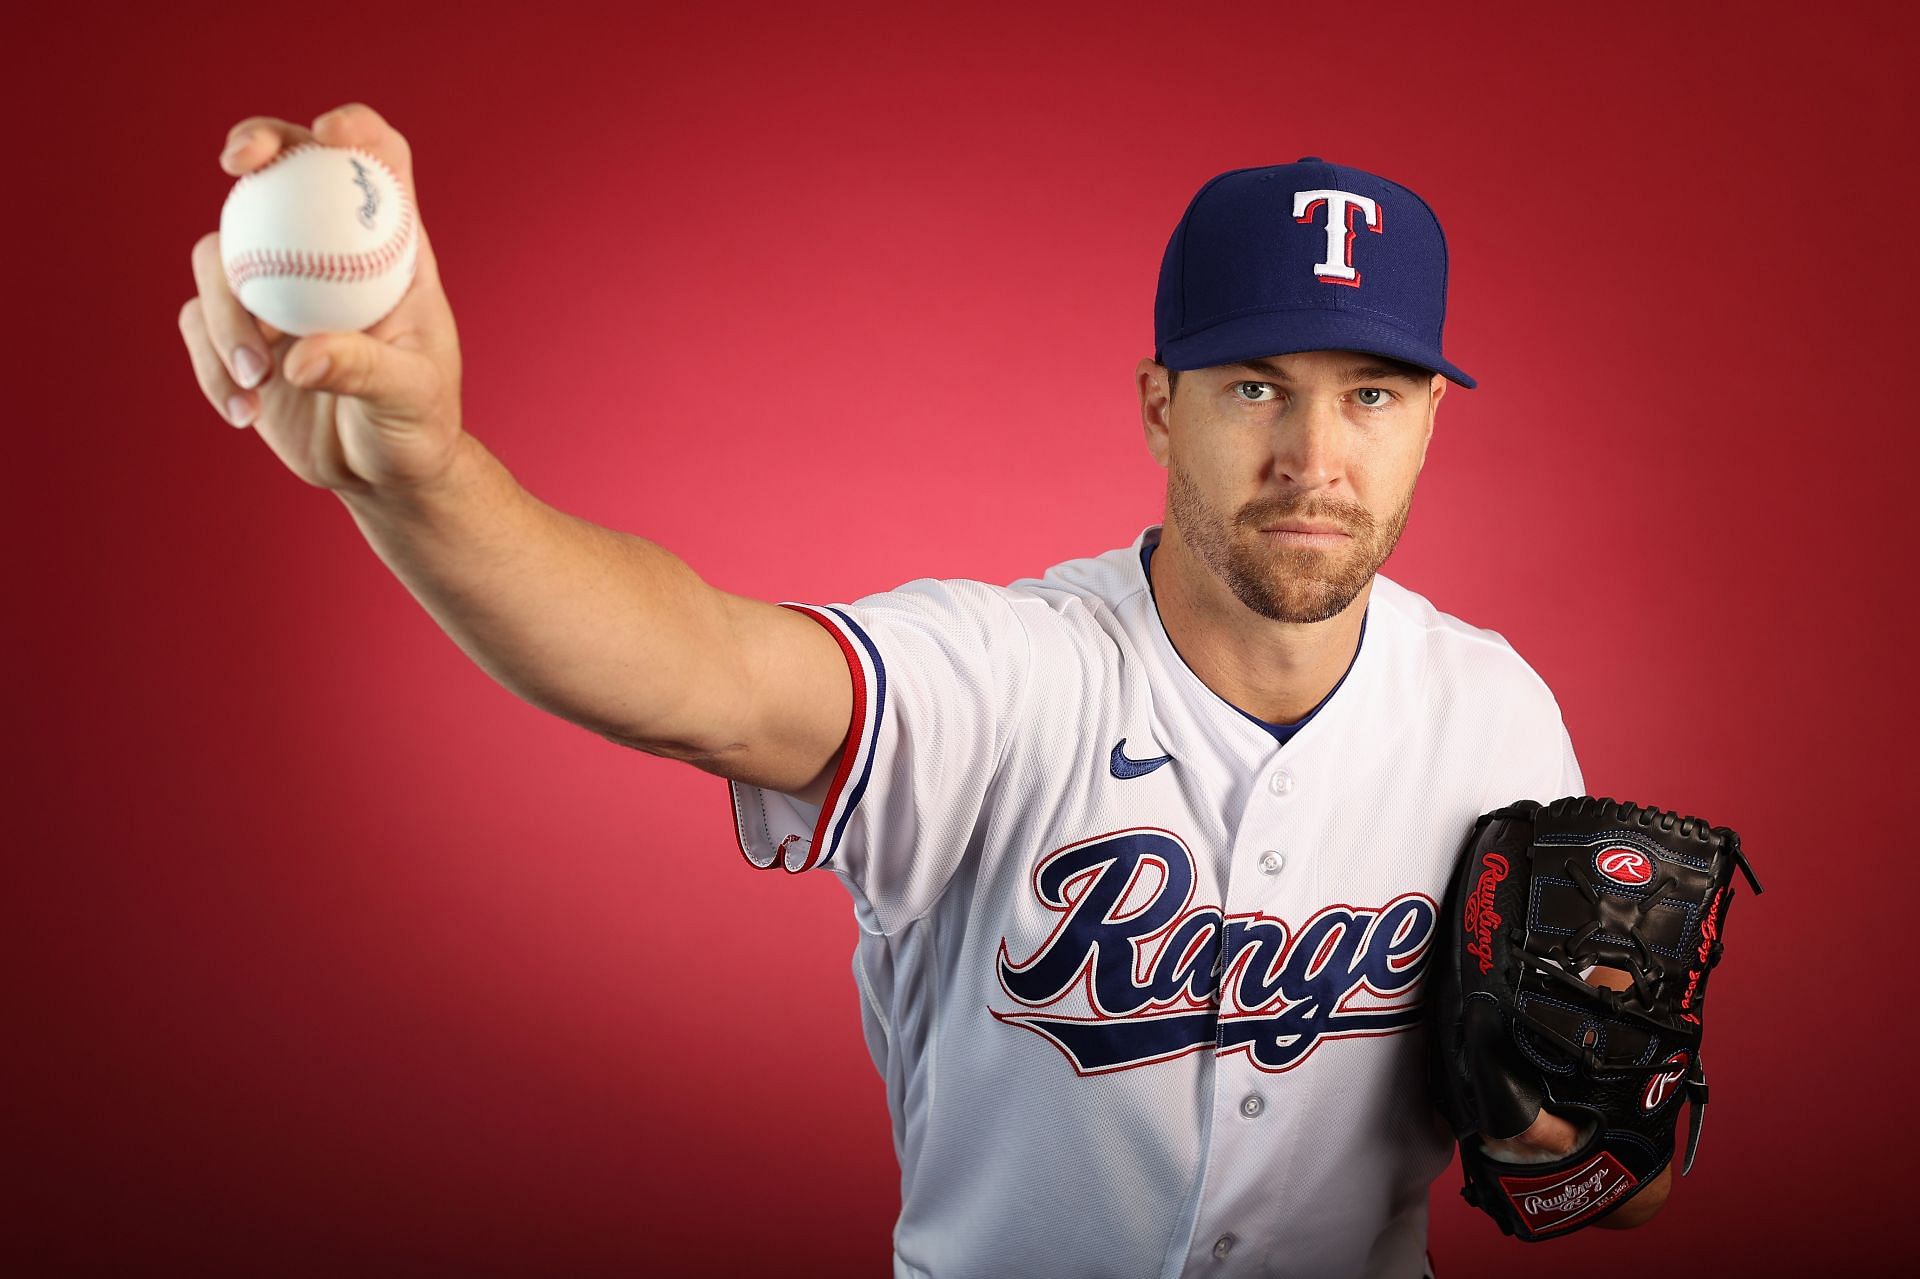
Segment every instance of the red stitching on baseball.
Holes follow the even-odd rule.
[[[399,260],[414,237],[416,223],[413,204],[403,185],[386,165],[368,153],[352,147],[353,153],[369,160],[391,179],[401,204],[400,226],[386,242],[374,249],[351,255],[329,254],[317,257],[304,252],[267,249],[249,250],[234,259],[227,272],[230,290],[237,295],[246,284],[258,279],[289,277],[355,282],[378,276]],[[281,153],[262,168],[242,177],[236,186],[242,186],[292,156],[323,147],[308,142]]]

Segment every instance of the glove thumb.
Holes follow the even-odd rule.
[[[1485,1136],[1502,1139],[1513,1138],[1528,1131],[1540,1115],[1544,1098],[1536,1073],[1516,1058],[1503,1016],[1489,1001],[1476,1000],[1468,1006],[1463,1015],[1469,1073]]]

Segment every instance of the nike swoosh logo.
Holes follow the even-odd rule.
[[[1171,762],[1172,756],[1166,755],[1150,759],[1135,760],[1125,756],[1124,749],[1126,742],[1124,738],[1113,748],[1110,758],[1110,766],[1113,777],[1120,779],[1131,779],[1146,775],[1165,764]]]

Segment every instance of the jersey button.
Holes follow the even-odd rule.
[[[1212,1248],[1212,1255],[1219,1260],[1225,1260],[1231,1252],[1236,1242],[1235,1236],[1231,1234],[1226,1234],[1217,1239]]]
[[[1287,770],[1281,769],[1273,772],[1269,778],[1269,786],[1272,793],[1277,796],[1285,796],[1291,792],[1294,784],[1292,775]]]
[[[1284,864],[1284,858],[1278,851],[1268,850],[1261,855],[1258,866],[1262,873],[1270,876],[1275,875],[1281,870]]]
[[[1263,1099],[1257,1094],[1248,1094],[1240,1104],[1240,1111],[1243,1117],[1250,1119],[1257,1118],[1263,1113],[1264,1107]]]

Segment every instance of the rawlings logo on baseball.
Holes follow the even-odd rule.
[[[359,159],[348,157],[354,173],[353,183],[361,189],[364,198],[357,211],[357,216],[362,226],[373,228],[379,210],[380,198],[367,168]]]
[[[1653,861],[1644,851],[1628,846],[1612,845],[1603,847],[1596,852],[1594,862],[1596,871],[1609,880],[1627,887],[1643,887],[1653,879]]]
[[[1483,856],[1483,869],[1473,890],[1468,894],[1463,913],[1463,930],[1473,938],[1464,949],[1478,960],[1480,972],[1485,975],[1492,967],[1491,945],[1492,932],[1502,921],[1493,904],[1495,889],[1508,876],[1509,864],[1501,854],[1488,853]]]

